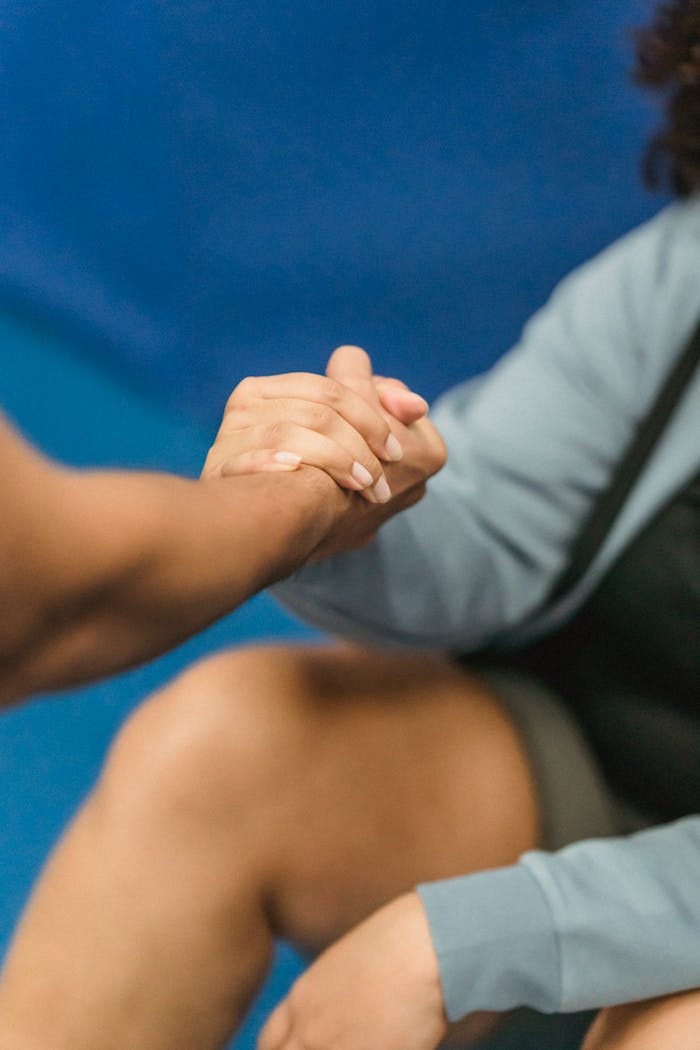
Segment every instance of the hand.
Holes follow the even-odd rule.
[[[425,415],[428,404],[396,380],[370,381],[371,399],[362,391],[358,393],[331,375],[324,377],[306,373],[244,379],[229,398],[217,438],[207,457],[203,472],[205,478],[257,472],[295,470],[303,463],[325,470],[341,487],[361,493],[371,502],[387,502],[391,495],[382,464],[402,459],[403,448],[390,426],[391,416],[381,407],[383,397],[400,419],[411,422]]]
[[[373,376],[371,362],[364,350],[350,345],[336,349],[326,369],[329,376],[358,393],[388,419],[392,432],[401,444],[404,454],[401,460],[387,466],[385,473],[392,492],[391,502],[380,505],[351,505],[346,513],[337,517],[311,559],[315,561],[362,546],[370,542],[379,527],[389,518],[418,502],[425,493],[426,481],[441,469],[446,460],[446,448],[437,430],[427,418],[411,414],[411,405],[404,396],[405,387],[397,381]],[[394,414],[388,417],[387,410]]]
[[[259,1038],[258,1050],[433,1050],[444,1036],[447,1027],[440,985],[438,966],[422,904],[416,893],[410,893],[395,900],[374,914],[329,948],[296,982],[288,996],[272,1013]]]

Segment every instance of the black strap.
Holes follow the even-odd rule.
[[[552,587],[545,603],[549,606],[570,591],[583,576],[593,561],[640,473],[700,362],[700,324],[679,356],[647,415],[640,425],[614,474],[610,484],[583,525],[573,545],[570,560]]]

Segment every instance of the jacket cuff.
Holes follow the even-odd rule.
[[[561,997],[561,969],[557,936],[549,905],[536,879],[525,866],[513,866],[420,885],[418,891],[425,909],[439,964],[446,1014],[450,1021],[455,1021],[476,1010],[503,1011],[526,1005],[544,1013],[558,1011]]]

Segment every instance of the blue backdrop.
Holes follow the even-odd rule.
[[[501,0],[497,3],[411,0],[253,0],[196,2],[7,0],[0,5],[0,289],[9,301],[45,314],[109,359],[127,365],[173,404],[213,423],[227,389],[245,372],[322,367],[329,349],[345,340],[366,344],[386,371],[401,373],[429,396],[504,350],[558,276],[648,213],[651,205],[635,177],[648,110],[628,81],[631,28],[645,19],[648,0]]]
[[[0,231],[0,402],[41,446],[69,462],[145,466],[196,474],[228,390],[245,374],[322,367],[331,347],[347,340],[368,346],[382,372],[399,374],[429,397],[503,353],[560,276],[659,206],[640,187],[636,168],[651,111],[627,80],[631,27],[645,20],[647,0],[499,0],[499,4],[372,0],[198,2],[6,0],[0,4]],[[253,638],[306,633],[263,596],[182,649],[140,671],[62,698],[36,701],[0,720],[0,949],[50,843],[90,785],[114,730],[133,704],[190,660],[215,647]],[[287,952],[259,1009],[259,1017],[299,964]],[[240,1043],[252,1045],[255,1018]],[[563,1046],[550,1029],[548,1047]]]

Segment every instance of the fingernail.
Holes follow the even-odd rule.
[[[417,406],[422,408],[426,413],[429,409],[429,402],[420,395],[411,391],[407,393],[411,400],[415,402]]]
[[[391,498],[391,491],[387,481],[384,477],[381,477],[372,490],[378,502],[383,503],[388,502]]]
[[[385,444],[385,449],[388,456],[392,461],[399,461],[403,456],[403,449],[397,438],[392,434],[390,434]]]
[[[373,483],[373,478],[371,474],[362,464],[357,461],[354,461],[352,469],[352,475],[362,486],[367,487]]]
[[[273,459],[280,463],[289,465],[298,466],[302,461],[302,457],[294,453],[286,451],[279,451],[274,453]]]

